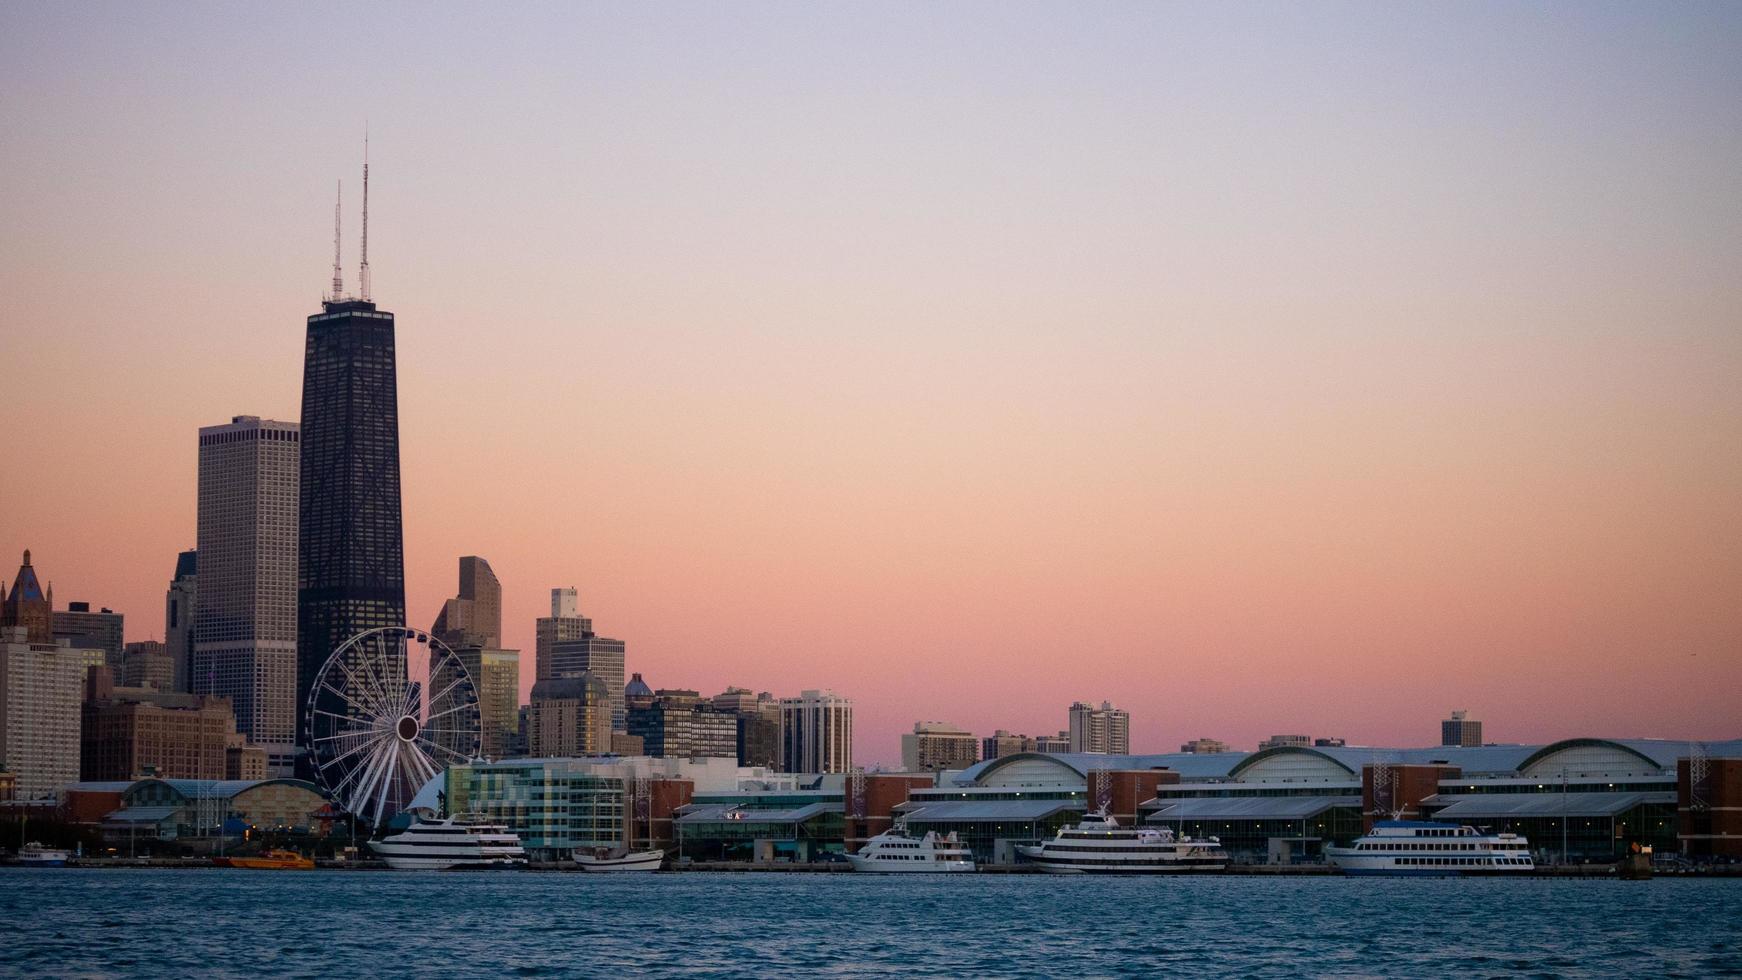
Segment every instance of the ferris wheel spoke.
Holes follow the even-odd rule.
[[[366,752],[378,746],[381,740],[372,738],[364,741],[346,750],[324,763],[317,763],[317,769],[323,771],[342,762],[346,759],[361,753]]]
[[[348,662],[357,648],[353,647],[351,651],[345,652],[334,661],[350,682],[358,688],[355,693],[349,692],[333,691],[352,705],[362,705],[365,709],[380,714],[387,705],[378,691],[358,674]]]
[[[456,701],[451,706],[439,712],[430,714],[425,720],[426,724],[463,710],[476,707],[476,701]]]
[[[432,739],[424,741],[427,745],[437,751],[445,754],[460,764],[465,764],[471,761],[469,756],[465,755],[450,747]]]
[[[388,797],[392,790],[392,780],[397,771],[399,753],[396,749],[388,754],[386,769],[383,778],[382,792],[375,794],[375,808],[373,822],[378,826],[381,822],[383,811],[388,801]]]
[[[430,698],[426,699],[426,703],[432,707],[438,703],[449,693],[468,680],[462,669],[461,671],[456,671],[456,676],[452,682],[438,694]]]
[[[387,655],[381,632],[377,631],[368,633],[359,647],[361,654],[359,667],[365,674],[376,692],[383,712],[392,711],[397,700],[385,666]]]

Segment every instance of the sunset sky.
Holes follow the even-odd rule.
[[[1248,748],[1272,732],[1336,735],[1367,744],[1432,744],[1447,710],[1467,707],[1497,742],[1574,736],[1738,737],[1742,683],[1742,4],[1027,4],[220,5],[7,3],[0,12],[0,573],[8,584],[25,547],[57,595],[125,612],[129,639],[157,638],[176,552],[195,543],[196,428],[243,414],[297,420],[305,323],[330,279],[334,181],[346,181],[346,283],[354,285],[362,132],[371,130],[371,249],[375,300],[397,316],[408,607],[423,628],[455,588],[458,555],[485,555],[504,583],[506,635],[531,685],[533,628],[553,586],[578,586],[583,609],[654,687],[832,688],[855,699],[858,762],[898,761],[898,733],[921,719],[1042,734],[1063,728],[1071,700],[1112,700],[1131,711],[1133,749],[1160,752],[1202,735]]]

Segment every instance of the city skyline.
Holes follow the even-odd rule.
[[[461,46],[450,11],[404,45],[408,64],[454,68],[419,91],[352,37],[328,44],[288,12],[226,13],[9,10],[0,76],[14,91],[0,209],[21,232],[0,245],[8,380],[52,409],[7,426],[0,557],[30,549],[60,594],[126,614],[126,640],[162,639],[164,572],[196,540],[194,432],[220,417],[297,418],[305,319],[326,283],[332,178],[354,173],[366,105],[374,132],[377,295],[397,313],[408,626],[450,598],[456,557],[486,556],[502,580],[503,646],[522,651],[521,694],[533,683],[534,626],[551,588],[572,584],[602,633],[627,642],[627,668],[658,688],[838,691],[855,702],[856,760],[894,762],[901,732],[936,717],[978,734],[1057,732],[1073,699],[1130,710],[1132,748],[1151,752],[1204,736],[1248,747],[1280,730],[1339,735],[1353,743],[1430,745],[1447,710],[1469,707],[1494,742],[1544,741],[1593,727],[1638,736],[1725,738],[1742,669],[1742,528],[1737,263],[1740,68],[1723,54],[1728,11],[1486,10],[1366,48],[1349,26],[1397,27],[1389,12],[1148,13],[1012,14],[981,55],[962,54],[974,14],[907,7],[911,25],[865,24],[851,56],[798,10],[736,24],[688,7],[639,32],[601,11],[561,35],[586,53]],[[125,98],[80,78],[75,64],[131,65],[140,78]],[[198,87],[162,66],[197,54],[231,84]],[[223,316],[192,317],[168,294],[189,291]],[[61,31],[96,57],[52,61]],[[73,376],[102,386],[88,399],[56,386]],[[534,35],[541,15],[518,10],[506,25]],[[238,99],[271,107],[243,124]]]

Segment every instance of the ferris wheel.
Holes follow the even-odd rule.
[[[340,807],[377,825],[406,807],[420,788],[450,765],[472,761],[480,749],[480,718],[477,693],[464,663],[446,644],[425,632],[399,627],[382,627],[355,634],[333,651],[317,674],[309,692],[307,743],[316,779]]]

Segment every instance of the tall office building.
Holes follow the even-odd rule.
[[[1081,702],[1073,703],[1069,710],[1069,751],[1076,753],[1129,754],[1129,720],[1127,712],[1104,701],[1099,707]]]
[[[501,589],[499,581],[486,560],[476,556],[467,556],[459,558],[459,588],[457,597],[446,600],[430,631],[450,646],[473,645],[489,648],[499,648],[501,643]]]
[[[993,735],[981,738],[981,754],[983,759],[989,760],[1021,753],[1037,751],[1035,739],[1025,735],[1012,733],[1003,729],[997,729]]]
[[[625,696],[625,667],[626,645],[624,641],[600,636],[593,631],[591,620],[579,614],[576,591],[572,588],[552,589],[551,616],[536,621],[536,679],[540,681],[592,673],[609,687],[612,705],[612,732],[627,732],[627,710]]]
[[[964,769],[978,762],[980,746],[972,734],[949,723],[921,721],[915,723],[913,732],[902,734],[903,769],[911,772],[953,770]]]
[[[610,692],[604,682],[590,673],[583,672],[574,676],[541,680],[534,685],[529,703],[524,710],[526,749],[528,755],[535,758],[553,758],[600,755],[611,751]]]
[[[30,626],[21,624],[0,627],[0,768],[14,775],[16,799],[37,800],[57,796],[66,784],[79,779],[82,695],[85,675],[92,666],[106,666],[103,651],[30,641]],[[32,574],[26,582],[26,589],[36,581]]]
[[[844,773],[852,770],[852,701],[827,690],[808,690],[797,697],[781,699],[781,770],[794,773]]]
[[[344,297],[335,267],[334,293],[307,322],[301,420],[300,508],[297,619],[297,734],[305,739],[308,695],[316,674],[333,651],[352,636],[367,629],[406,625],[405,607],[394,316],[369,301],[366,278],[360,298]],[[201,551],[201,607],[206,602],[207,556]]]
[[[627,734],[641,738],[644,754],[653,757],[692,758],[700,757],[737,758],[737,721],[733,714],[716,708],[710,699],[701,699],[697,691],[661,689],[650,698],[639,698],[628,714]]]
[[[199,598],[194,617],[192,693],[227,698],[234,711],[237,731],[269,752],[274,770],[283,774],[294,759],[297,715],[297,590],[300,442],[297,424],[238,415],[229,423],[199,429],[198,512]]]
[[[124,615],[105,607],[93,612],[88,602],[68,602],[68,609],[53,613],[53,635],[56,642],[64,641],[71,647],[103,650],[108,666],[120,669],[124,646]]]
[[[26,630],[24,643],[53,645],[52,587],[45,591],[32,564],[30,551],[26,549],[22,556],[22,563],[4,600],[0,605],[0,627],[21,627]]]
[[[468,671],[479,700],[482,756],[491,760],[511,756],[519,729],[519,651],[500,649],[501,623],[501,591],[499,582],[485,559],[473,555],[459,558],[459,595],[445,601],[430,632],[453,650]]]
[[[1311,739],[1308,735],[1300,734],[1275,734],[1257,744],[1259,751],[1275,748],[1299,748],[1311,746]]]
[[[1441,720],[1441,746],[1454,746],[1477,747],[1483,745],[1483,733],[1481,721],[1468,718],[1468,712],[1464,710],[1453,710],[1449,719]]]
[[[173,577],[165,596],[165,648],[174,660],[174,691],[191,692],[194,611],[197,598],[197,550],[179,552]]]

